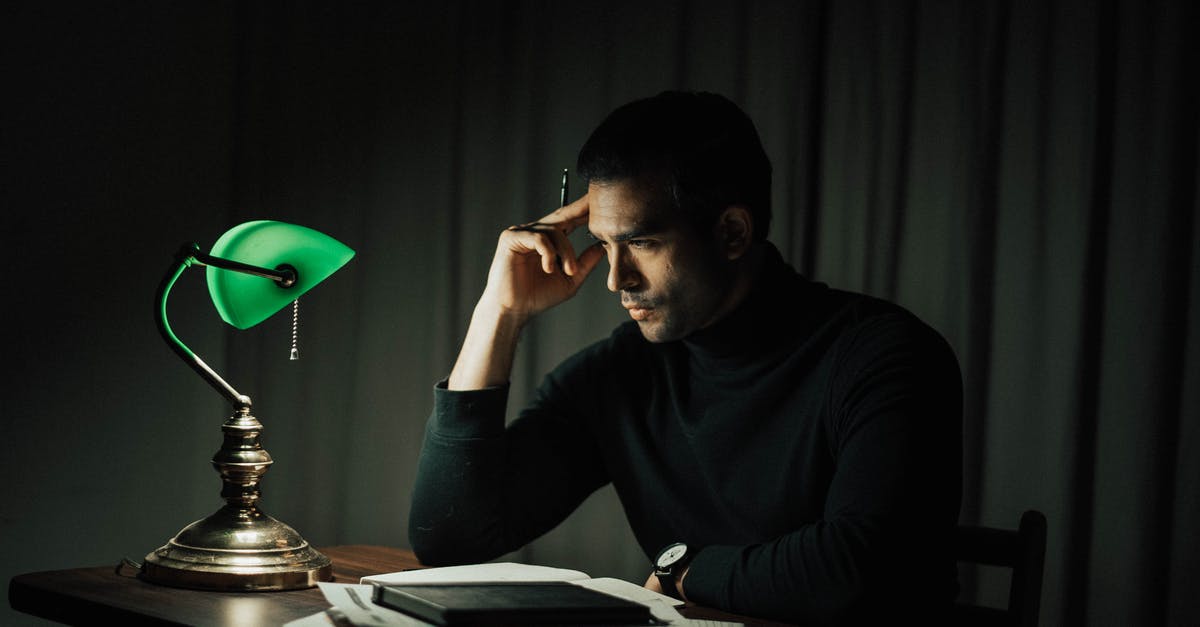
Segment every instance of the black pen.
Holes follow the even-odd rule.
[[[560,207],[564,207],[567,203],[568,191],[568,169],[564,168],[562,174],[560,196]],[[566,273],[565,264],[560,255],[557,260],[559,268],[565,275]]]
[[[567,205],[568,191],[568,169],[564,168],[562,173],[560,199],[560,207]]]

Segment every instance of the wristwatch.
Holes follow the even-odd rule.
[[[678,578],[686,568],[693,555],[686,544],[681,542],[677,542],[664,547],[655,558],[654,567],[654,574],[657,578],[664,593],[674,598],[681,598],[677,583]]]

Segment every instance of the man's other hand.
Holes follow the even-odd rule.
[[[652,572],[649,576],[643,587],[652,591],[662,594],[666,594],[663,590],[657,576]],[[680,599],[687,600],[683,590],[683,580],[687,575],[689,568],[685,568],[682,574],[676,581],[677,594]]]

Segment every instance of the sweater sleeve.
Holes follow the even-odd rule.
[[[684,582],[685,592],[692,601],[741,613],[812,625],[855,624],[887,616],[913,615],[929,618],[953,598],[955,574],[950,542],[959,511],[961,480],[961,381],[956,358],[942,338],[914,318],[896,315],[868,321],[846,337],[829,382],[827,427],[835,468],[821,519],[762,543],[741,546],[719,545],[700,549]]]
[[[557,525],[591,493],[607,481],[598,456],[586,439],[576,437],[580,417],[573,413],[552,372],[538,390],[534,403],[506,428],[505,415],[508,386],[469,391],[449,391],[442,381],[434,387],[434,408],[429,419],[420,454],[409,520],[409,539],[415,554],[424,565],[447,565],[488,561],[524,545]]]

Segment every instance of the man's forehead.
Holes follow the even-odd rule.
[[[596,236],[613,236],[633,231],[642,232],[658,231],[670,227],[677,217],[661,191],[648,186],[628,181],[590,183],[588,192],[589,204],[588,229]]]

